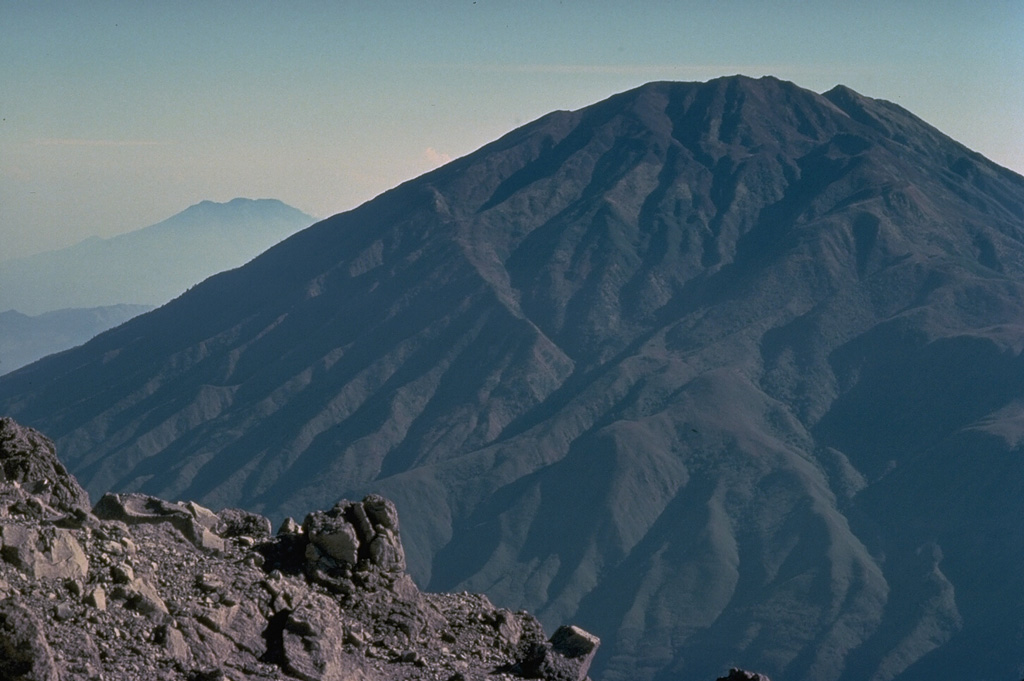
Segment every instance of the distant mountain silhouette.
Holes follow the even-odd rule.
[[[150,305],[161,305],[211,275],[243,264],[270,247],[312,223],[313,218],[277,200],[269,199],[254,200],[238,198],[226,203],[203,201],[158,224],[107,239],[94,237],[69,247],[22,258],[0,261],[0,311],[11,309],[31,315],[67,308],[88,308],[126,303]]]
[[[463,158],[297,234],[241,268],[215,276],[179,298],[88,343],[0,378],[0,411],[49,434],[90,494],[125,489],[284,516],[375,491],[395,499],[402,516],[409,570],[428,589],[485,591],[498,605],[535,611],[547,625],[572,620],[604,641],[590,673],[602,680],[711,678],[734,665],[792,681],[1019,679],[1024,659],[1019,622],[1024,593],[1024,218],[1024,178],[981,157],[899,107],[838,87],[821,96],[777,79],[733,77],[702,83],[652,83],[578,111],[552,113]]]
[[[35,316],[28,316],[12,310],[0,313],[0,374],[7,373],[46,356],[84,343],[99,333],[151,309],[152,306],[118,305],[108,307],[59,310]]]

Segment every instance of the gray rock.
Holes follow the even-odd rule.
[[[219,521],[216,515],[207,509],[192,502],[185,504],[168,502],[151,496],[137,493],[125,494],[108,493],[103,496],[93,509],[93,514],[100,519],[119,521],[129,525],[168,523],[176,528],[197,547],[213,551],[224,551],[224,541],[211,530]]]
[[[96,587],[86,595],[85,600],[86,604],[101,611],[105,611],[107,607],[106,591],[101,587]]]
[[[192,658],[191,652],[183,635],[178,629],[168,624],[161,624],[154,629],[153,638],[153,642],[163,647],[169,657],[181,663],[186,664],[190,663]]]
[[[128,564],[118,564],[111,568],[111,576],[114,582],[118,584],[130,584],[135,578],[134,571]]]
[[[314,599],[299,605],[294,611],[284,611],[272,619],[264,635],[267,641],[267,658],[272,660],[288,675],[305,681],[336,680],[363,678],[353,660],[346,661],[344,650],[346,635],[340,620],[325,609],[323,601]]]
[[[33,528],[15,525],[5,525],[0,528],[0,557],[36,579],[85,579],[88,574],[89,562],[81,546],[70,530],[48,527],[37,530]]]
[[[598,638],[575,626],[564,626],[559,628],[546,644],[534,646],[520,667],[525,676],[532,678],[542,678],[548,681],[584,681],[600,642]]]
[[[732,668],[726,676],[717,678],[717,681],[771,681],[768,677],[759,673],[751,672],[736,668]]]
[[[9,598],[0,601],[0,679],[15,681],[58,681],[59,677],[58,670],[41,621],[32,611]]]
[[[75,610],[69,602],[60,602],[53,608],[53,615],[54,619],[60,622],[66,621],[72,618],[75,614]]]
[[[213,593],[223,591],[226,587],[225,583],[222,577],[215,573],[211,573],[207,572],[200,575],[196,580],[196,586],[202,591],[208,593]]]
[[[278,535],[293,535],[302,533],[302,527],[291,517],[286,517],[280,526],[277,532]]]
[[[371,562],[388,572],[397,573],[404,572],[406,565],[403,547],[398,539],[390,529],[384,529],[374,537],[369,546],[369,557]]]
[[[369,543],[376,535],[376,531],[367,513],[365,503],[351,503],[346,505],[346,515],[349,521],[355,529],[357,535],[363,543]]]
[[[495,624],[498,631],[498,635],[508,646],[517,646],[523,634],[522,626],[519,620],[508,610],[502,609],[497,611],[495,618]]]
[[[199,622],[211,630],[226,637],[238,649],[243,650],[257,657],[261,656],[266,648],[266,642],[263,636],[267,623],[253,603],[246,602],[227,606],[217,606],[203,612],[198,617]]]
[[[89,496],[58,459],[52,441],[34,429],[23,426],[6,417],[0,417],[0,482],[17,483],[28,492],[59,512],[72,513],[75,509],[86,510],[90,505]]]
[[[397,535],[399,528],[398,512],[393,502],[386,498],[379,495],[372,494],[365,497],[362,503],[367,515],[373,523],[375,525],[391,530]]]
[[[344,516],[342,507],[337,506],[327,512],[317,512],[309,514],[303,524],[303,529],[311,544],[317,548],[319,552],[344,565],[353,565],[357,563],[360,544],[356,529]]]
[[[217,513],[218,522],[216,526],[217,534],[225,538],[240,537],[245,536],[255,538],[262,538],[270,536],[272,529],[271,521],[262,515],[235,508],[226,508]]]
[[[370,495],[361,502],[340,501],[330,510],[311,513],[304,520],[302,529],[309,542],[304,547],[305,571],[313,578],[337,593],[351,592],[353,573],[359,573],[360,584],[365,587],[382,579],[396,585],[406,568],[405,555],[398,532],[397,512],[392,502],[376,495]],[[297,536],[291,533],[279,536]]]
[[[188,513],[195,519],[197,523],[210,530],[214,530],[220,522],[220,520],[215,512],[193,501],[176,504],[176,505],[183,506]]]
[[[595,636],[575,626],[561,626],[552,636],[550,640],[553,650],[567,658],[580,661],[588,667],[600,644],[600,640]]]
[[[155,587],[146,580],[141,578],[134,578],[127,590],[128,595],[126,606],[135,611],[152,618],[159,619],[163,615],[169,614],[168,607]]]

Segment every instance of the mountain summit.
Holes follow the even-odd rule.
[[[93,496],[111,490],[193,499],[216,508],[240,506],[279,518],[373,492],[393,498],[403,517],[409,570],[425,589],[484,591],[501,607],[530,609],[547,624],[574,620],[603,639],[591,673],[601,680],[705,678],[734,665],[797,681],[1020,677],[1024,493],[1024,178],[984,159],[899,107],[840,87],[820,95],[772,78],[731,77],[704,83],[652,83],[577,111],[551,113],[462,158],[297,234],[241,268],[214,277],[179,298],[80,347],[0,378],[0,411],[54,436],[69,467]]]
[[[11,309],[32,315],[56,310],[130,304],[161,305],[212,274],[241,265],[285,238],[310,225],[313,218],[275,199],[254,199],[237,198],[225,203],[203,201],[157,224],[106,239],[93,237],[72,246],[31,256],[0,261],[0,311]]]

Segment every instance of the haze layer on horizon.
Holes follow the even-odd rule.
[[[776,76],[820,92],[842,83],[866,95],[896,102],[970,147],[1020,173],[1024,167],[1024,4],[1011,1],[919,0],[854,3],[783,1],[580,3],[453,1],[414,4],[395,2],[28,3],[0,0],[0,260],[65,246],[91,236],[109,236],[153,224],[203,199],[222,201],[238,196],[277,198],[320,218],[348,209],[401,182],[472,150],[554,109],[575,109],[652,80],[702,80],[735,73]]]

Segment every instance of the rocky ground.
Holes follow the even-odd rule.
[[[496,607],[480,594],[422,594],[407,574],[394,504],[378,495],[309,514],[301,525],[288,519],[275,535],[266,517],[231,509],[216,513],[192,503],[173,503],[140,494],[104,496],[90,511],[89,497],[57,459],[52,443],[39,433],[5,418],[0,426],[0,679],[51,680],[63,679],[144,680],[290,679],[315,680],[433,679],[446,680],[531,678],[582,681],[599,642],[595,637],[575,627],[562,627],[548,640],[533,616]]]

